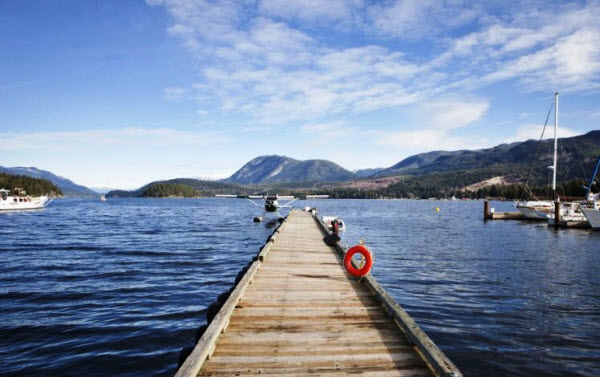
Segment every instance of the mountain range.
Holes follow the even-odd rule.
[[[356,189],[379,189],[390,186],[419,186],[419,182],[440,180],[435,175],[442,175],[444,184],[451,182],[457,188],[469,186],[495,178],[499,182],[528,182],[539,185],[547,184],[549,175],[547,167],[552,164],[553,140],[528,140],[477,150],[435,151],[413,155],[387,168],[360,169],[352,172],[328,160],[298,160],[284,156],[275,155],[255,157],[228,178],[217,182],[183,178],[165,181],[152,182],[135,191],[112,190],[108,196],[145,196],[157,193],[175,196],[179,194],[205,196],[217,193],[254,192],[269,188],[279,190],[312,187],[332,187]],[[558,175],[560,181],[570,181],[578,179],[588,179],[595,162],[600,154],[600,129],[583,135],[559,140],[559,154]],[[96,196],[95,191],[47,171],[31,167],[0,167],[0,172],[46,179],[58,186],[66,196]]]
[[[246,164],[223,182],[246,184],[295,183],[302,182],[338,182],[403,175],[419,176],[434,173],[471,170],[496,170],[503,168],[517,172],[527,171],[531,166],[533,161],[537,162],[538,168],[533,171],[531,177],[534,182],[541,184],[547,179],[547,172],[544,167],[552,165],[553,140],[529,141],[503,144],[490,148],[475,150],[443,151],[434,151],[411,156],[390,167],[382,169],[364,169],[351,172],[330,161],[322,160],[312,160],[300,161],[288,157],[275,155],[257,157]],[[559,178],[563,180],[586,179],[592,166],[600,154],[600,129],[580,136],[561,139],[559,143]]]

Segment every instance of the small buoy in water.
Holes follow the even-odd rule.
[[[435,210],[437,211],[435,212],[437,212],[441,211],[440,210],[439,206],[438,208],[437,206]]]
[[[253,222],[258,223],[262,221],[262,218],[260,217],[254,217],[253,220]]]

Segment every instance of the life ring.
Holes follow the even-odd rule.
[[[344,257],[344,265],[347,271],[354,276],[359,277],[364,276],[369,273],[372,267],[373,263],[373,258],[371,253],[364,245],[358,245],[354,246],[347,251]],[[352,261],[352,257],[357,253],[361,254],[365,260],[365,264],[360,268],[355,267]]]

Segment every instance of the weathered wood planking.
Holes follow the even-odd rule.
[[[406,331],[414,332],[414,322],[398,316],[385,304],[386,296],[378,295],[369,284],[360,283],[344,270],[339,249],[325,245],[322,239],[325,232],[318,221],[309,213],[293,211],[259,254],[259,260],[254,263],[210,326],[176,376],[180,377],[203,376],[283,375],[288,376],[341,376],[347,374],[377,376],[429,376],[434,375],[461,376],[457,369],[441,369],[435,365],[437,353],[431,362],[430,353],[421,351],[423,341],[416,341]],[[400,320],[407,321],[408,325],[402,326]]]

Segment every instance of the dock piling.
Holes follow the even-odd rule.
[[[489,202],[490,201],[486,200],[484,202],[484,220],[486,220],[491,219],[491,215],[489,206]]]
[[[555,201],[554,212],[554,228],[557,229],[560,227],[560,220],[561,222],[560,215],[560,209],[561,205],[559,200],[557,200]]]

